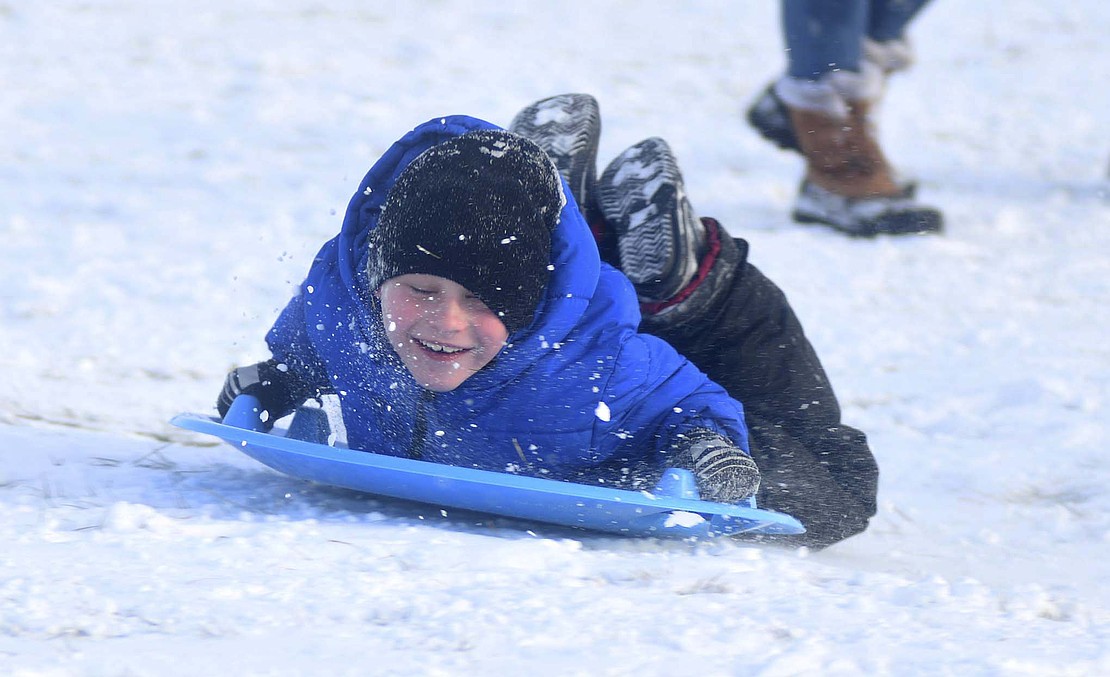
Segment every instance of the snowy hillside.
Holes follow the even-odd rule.
[[[1110,675],[1110,220],[1110,7],[1103,0],[936,2],[914,27],[918,65],[891,83],[882,118],[886,151],[949,219],[946,236],[857,241],[788,220],[801,161],[768,145],[743,123],[742,109],[783,66],[776,2],[432,2],[0,0],[0,674],[11,675],[776,675],[817,674]],[[866,533],[818,554],[726,541],[692,543],[612,538],[368,497],[288,479],[225,447],[167,424],[180,411],[210,412],[227,368],[267,357],[262,337],[323,241],[335,233],[355,184],[381,151],[412,126],[436,116],[461,112],[505,124],[527,102],[568,90],[594,93],[604,114],[601,162],[646,136],[665,136],[683,164],[694,205],[752,243],[751,260],[787,291],[822,358],[850,423],[868,433],[882,472],[879,514]]]

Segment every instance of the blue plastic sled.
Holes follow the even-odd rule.
[[[685,469],[669,469],[654,492],[636,492],[460,467],[370,453],[326,444],[329,428],[324,410],[303,408],[295,414],[288,430],[263,431],[258,400],[243,394],[236,399],[224,420],[193,414],[180,414],[171,420],[172,425],[219,438],[271,468],[297,478],[373,494],[465,510],[624,535],[691,538],[736,534],[800,534],[806,529],[790,515],[756,508],[752,498],[747,506],[700,501],[693,475]]]

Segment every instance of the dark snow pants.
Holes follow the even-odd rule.
[[[760,468],[763,480],[756,499],[760,507],[786,512],[799,519],[807,528],[806,535],[775,538],[794,544],[820,548],[862,532],[876,511],[878,468],[863,432],[842,424],[840,407],[823,368],[783,292],[747,260],[747,242],[732,238],[708,218],[707,227],[724,237],[713,237],[715,260],[695,292],[672,311],[646,316],[641,329],[665,339],[740,402],[744,407],[752,456]]]

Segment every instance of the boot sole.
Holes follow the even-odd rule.
[[[794,221],[805,225],[823,225],[831,227],[839,232],[855,237],[865,238],[880,235],[913,235],[930,234],[943,232],[943,217],[939,211],[927,208],[922,208],[917,210],[890,213],[873,220],[859,222],[858,224],[846,224],[806,212],[795,211],[792,215]]]
[[[574,198],[583,214],[591,209],[596,178],[596,162],[600,133],[600,112],[596,100],[589,94],[563,94],[538,101],[521,110],[514,118],[508,129],[534,142],[547,153],[570,188]]]
[[[659,298],[668,298],[667,292],[650,288],[655,283],[659,283],[674,266],[678,236],[677,209],[682,189],[681,176],[672,154],[662,140],[653,138],[639,143],[623,153],[606,168],[599,184],[599,204],[606,221],[616,229],[622,269],[640,291]]]

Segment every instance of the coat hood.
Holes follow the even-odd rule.
[[[551,263],[553,267],[544,296],[530,324],[509,337],[509,343],[489,367],[469,378],[464,386],[468,388],[486,387],[512,378],[537,357],[535,348],[543,343],[552,344],[563,341],[582,315],[596,291],[601,265],[595,241],[568,188],[563,181],[564,205],[552,238]],[[429,148],[455,136],[482,129],[500,129],[488,122],[465,116],[450,116],[434,119],[417,127],[392,145],[366,175],[349,203],[337,244],[338,268],[350,298],[359,300],[367,311],[364,316],[367,321],[380,323],[380,312],[370,299],[374,290],[368,288],[367,263],[367,242],[370,232],[377,226],[382,207],[399,174],[418,156]],[[376,327],[367,327],[367,334],[376,335]]]
[[[698,425],[714,428],[742,444],[747,440],[738,404],[663,341],[637,333],[640,308],[630,281],[601,260],[593,236],[564,181],[566,202],[552,236],[550,279],[530,324],[510,335],[506,346],[488,365],[450,392],[435,393],[419,387],[385,338],[380,309],[367,275],[367,239],[377,224],[386,197],[401,171],[425,150],[452,137],[495,126],[468,116],[449,116],[425,122],[392,145],[364,177],[347,208],[340,234],[321,248],[300,291],[266,336],[274,356],[311,380],[339,394],[350,447],[478,468],[517,471],[552,477],[567,477],[582,467],[632,463],[624,456],[630,448],[647,457],[663,444],[662,428],[681,428],[688,420],[712,414]]]

